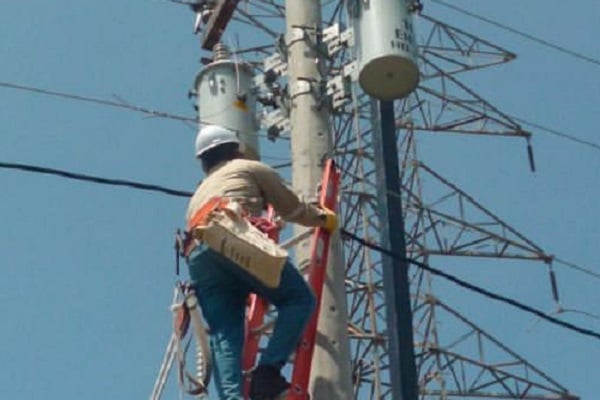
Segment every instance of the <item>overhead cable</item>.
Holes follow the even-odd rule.
[[[179,115],[132,105],[117,96],[114,96],[120,101],[115,101],[91,97],[56,91],[30,86],[22,85],[9,82],[0,81],[0,87],[26,91],[46,95],[93,103],[113,107],[121,108],[141,113],[155,117],[176,120],[186,123],[192,122],[210,124],[210,121],[202,120],[196,118]],[[232,106],[230,106],[207,116],[209,117],[223,113],[228,112]],[[257,136],[272,139],[268,134],[257,134]],[[284,140],[289,140],[288,136],[279,136],[278,138]],[[235,130],[233,127],[229,129]]]
[[[442,0],[430,0],[441,5],[482,21],[525,38],[536,43],[555,50],[583,61],[600,66],[600,60],[583,54],[540,38],[488,18],[478,14],[474,13],[455,5],[446,2]]]
[[[121,108],[149,115],[156,117],[182,121],[185,122],[199,122],[198,119],[169,113],[156,110],[152,110],[142,107],[129,104],[123,100],[115,101],[61,92],[7,82],[0,81],[0,87],[15,89],[41,94],[65,98],[73,100],[89,102],[102,105]],[[525,124],[536,128],[551,134],[600,150],[600,144],[593,143],[559,131],[555,129],[549,128],[536,123],[512,116],[512,118]],[[259,134],[260,137],[268,137],[268,135],[263,135]],[[286,137],[280,137],[280,139],[289,139]]]
[[[569,134],[559,131],[555,129],[549,128],[537,123],[532,122],[518,117],[512,116],[510,117],[524,124],[538,129],[544,132],[549,133],[562,138],[593,148],[600,151],[600,144],[585,140]]]
[[[587,268],[582,267],[574,263],[555,257],[554,256],[553,261],[564,266],[577,270],[590,276],[595,278],[600,279],[600,274],[591,270]]]
[[[174,196],[185,197],[190,197],[192,193],[184,191],[167,188],[158,185],[148,184],[133,181],[118,179],[110,179],[62,170],[25,164],[0,162],[0,168],[26,171],[31,172],[58,176],[71,179],[115,186],[122,186],[142,190],[158,192]]]
[[[406,261],[420,268],[450,281],[462,287],[492,299],[508,304],[521,310],[535,315],[549,322],[578,333],[600,339],[600,333],[574,325],[556,318],[544,312],[510,298],[491,292],[417,260],[403,257],[396,253],[364,239],[346,230],[342,229],[340,234],[367,247],[397,259]],[[135,189],[152,191],[179,197],[190,197],[193,193],[185,191],[173,189],[157,185],[119,179],[110,179],[67,171],[31,165],[0,162],[0,168],[21,170],[36,173],[48,174],[77,180],[109,185],[122,186]]]
[[[190,1],[178,0],[166,0],[172,3],[174,3],[189,6],[196,6],[200,3]]]
[[[12,83],[8,82],[0,81],[0,87],[4,87],[19,90],[32,92],[47,95],[65,98],[73,100],[89,102],[102,105],[121,108],[157,117],[177,120],[187,122],[197,122],[198,119],[149,109],[143,107],[131,105],[123,101],[115,101],[66,93],[29,86]]]
[[[563,321],[535,308],[519,302],[513,299],[500,295],[470,283],[438,269],[414,259],[403,257],[397,253],[384,248],[360,237],[346,230],[341,230],[341,234],[367,247],[396,259],[402,260],[410,263],[437,276],[439,276],[456,284],[464,288],[475,292],[489,298],[508,304],[521,310],[535,315],[549,322],[578,333],[600,339],[600,333]]]

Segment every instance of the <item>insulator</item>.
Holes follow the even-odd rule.
[[[206,9],[201,12],[201,18],[203,23],[205,24],[209,22],[211,15],[212,17],[213,10],[209,9]]]
[[[229,49],[225,44],[219,43],[214,46],[213,51],[213,59],[214,61],[218,61],[229,60],[231,56],[230,50]]]
[[[550,269],[550,277],[553,296],[553,297],[556,303],[559,303],[559,296],[557,282],[555,273],[553,269]]]
[[[535,164],[533,149],[533,148],[530,141],[528,139],[527,147],[528,157],[531,171],[534,172],[536,171]]]
[[[194,34],[200,33],[202,21],[202,16],[200,12],[197,12],[196,14],[196,18],[195,18],[193,30]]]

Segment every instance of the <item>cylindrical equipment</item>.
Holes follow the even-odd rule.
[[[368,94],[380,100],[391,100],[404,97],[411,93],[417,86],[419,81],[419,72],[417,62],[417,49],[415,41],[412,19],[406,0],[348,0],[348,9],[352,19],[357,47],[357,57],[359,73],[358,79],[361,87]]]
[[[256,116],[256,94],[253,84],[253,73],[251,68],[247,63],[231,60],[229,50],[222,44],[215,46],[213,62],[207,65],[197,74],[194,85],[197,93],[200,128],[207,125],[217,125],[237,132],[242,143],[241,150],[247,158],[258,159],[260,154],[258,137],[257,133],[259,126]]]

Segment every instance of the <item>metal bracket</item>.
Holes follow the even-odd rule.
[[[343,31],[341,31],[339,24],[336,23],[323,30],[323,36],[322,41],[326,44],[327,48],[327,55],[331,57],[338,53],[342,48],[346,47],[350,47],[354,46],[354,32],[352,28],[349,28]]]
[[[305,94],[313,93],[313,81],[305,78],[299,77],[295,82],[291,82],[291,86],[290,97],[293,99],[298,96]]]
[[[211,17],[216,5],[216,0],[200,0],[193,3],[187,3],[195,14],[194,28],[193,29],[194,34],[198,34],[202,30],[202,26],[207,24]]]
[[[332,111],[335,111],[339,109],[346,103],[349,96],[349,89],[347,83],[345,79],[342,75],[337,75],[331,79],[327,83],[326,88],[326,92],[329,97],[331,104]]]
[[[270,87],[277,81],[277,79],[287,74],[287,63],[284,57],[279,51],[263,59],[263,67],[264,73],[259,75],[255,76],[253,82],[255,86],[263,90],[270,91]]]
[[[346,77],[350,78],[352,81],[356,81],[358,78],[358,65],[357,61],[353,61],[343,66],[342,71],[343,76]]]
[[[326,86],[326,92],[330,100],[330,104],[332,112],[338,111],[351,99],[351,82],[354,78],[356,74],[356,62],[352,62],[343,66],[341,73],[328,80]]]
[[[287,35],[286,45],[289,47],[289,46],[295,42],[304,40],[307,37],[305,28],[299,27],[292,27]]]
[[[277,76],[284,76],[287,72],[287,62],[283,59],[282,55],[278,53],[274,53],[274,54],[264,59],[263,63],[265,74],[269,71],[273,71]]]
[[[267,132],[267,136],[269,140],[274,141],[279,137],[285,132],[289,132],[291,129],[291,124],[287,114],[286,116],[285,109],[280,108],[276,110],[269,113],[264,114],[261,119],[261,125],[265,128]]]

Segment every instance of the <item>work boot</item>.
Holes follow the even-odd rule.
[[[251,380],[249,396],[251,400],[276,400],[291,386],[281,374],[280,368],[270,365],[260,365],[251,372]]]

